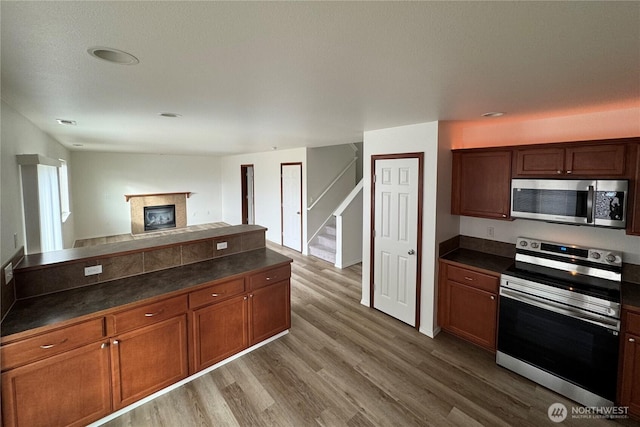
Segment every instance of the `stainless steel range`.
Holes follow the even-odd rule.
[[[622,254],[616,251],[587,248],[521,237],[517,239],[515,264],[501,275],[497,355],[496,363],[586,406],[611,406],[615,402],[618,361],[620,318],[620,287],[622,272]]]

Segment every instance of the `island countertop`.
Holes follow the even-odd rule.
[[[122,307],[156,297],[167,295],[177,295],[212,281],[240,276],[248,272],[264,270],[278,265],[290,263],[292,259],[267,248],[262,248],[250,251],[135,276],[20,300],[16,301],[0,325],[2,342],[16,338],[11,336],[22,332],[49,327],[58,323],[62,325],[71,321],[99,314],[104,311]]]

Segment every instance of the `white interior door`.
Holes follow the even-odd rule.
[[[254,193],[254,170],[253,166],[248,166],[247,169],[246,179],[247,181],[247,206],[248,204],[247,213],[247,224],[255,224]]]
[[[416,302],[418,255],[418,200],[419,160],[415,158],[398,158],[375,160],[374,205],[374,307],[379,310],[413,326],[416,321]]]
[[[281,213],[282,223],[282,245],[301,252],[302,250],[302,164],[298,163],[294,164],[281,164],[281,183],[282,209]]]

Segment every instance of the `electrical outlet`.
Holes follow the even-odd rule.
[[[11,261],[4,269],[5,283],[8,284],[10,283],[13,278],[13,266]]]
[[[84,272],[85,276],[95,275],[103,273],[102,272],[102,265],[97,265],[95,266],[85,267]]]
[[[216,245],[216,249],[218,250],[227,249],[227,243],[226,241],[224,242],[218,242]]]
[[[487,236],[490,237],[494,237],[494,227],[487,227]]]

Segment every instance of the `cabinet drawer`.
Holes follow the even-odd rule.
[[[447,265],[447,277],[448,279],[490,292],[497,293],[499,288],[499,280],[497,277],[484,274],[450,265]]]
[[[291,274],[291,268],[289,264],[281,267],[275,268],[259,273],[249,276],[249,289],[254,290],[271,284],[280,281],[290,278]]]
[[[113,316],[114,324],[114,329],[113,333],[118,333],[158,322],[186,312],[187,310],[187,299],[186,295],[175,297],[161,301],[118,313]]]
[[[245,289],[244,284],[244,278],[239,279],[210,286],[198,291],[193,292],[189,294],[189,307],[193,309],[194,308],[224,300],[232,296],[243,293]]]
[[[56,330],[37,336],[2,346],[0,355],[2,362],[2,371],[51,356],[105,338],[104,318],[100,318],[88,321]]]
[[[625,329],[627,333],[635,334],[636,335],[640,335],[640,314],[631,312],[626,312],[626,325]]]

